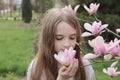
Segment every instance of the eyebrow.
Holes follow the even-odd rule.
[[[70,35],[73,36],[77,34],[75,33],[73,34]]]

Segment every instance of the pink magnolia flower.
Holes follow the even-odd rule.
[[[110,51],[111,55],[115,57],[116,56],[120,56],[120,39],[119,41],[116,37],[114,40],[114,42],[111,40],[108,47],[116,43],[117,45]]]
[[[90,55],[92,54],[88,54],[84,55],[88,57],[86,58],[92,59],[100,56],[104,56],[105,54],[109,52],[116,47],[116,44],[117,46],[120,42],[120,40],[116,42],[110,46],[108,48],[108,44],[106,44],[102,36],[97,36],[96,38],[90,41],[90,39],[88,42],[90,46],[94,49],[94,54]]]
[[[67,5],[69,6],[66,6],[62,9],[68,9],[68,10],[72,12],[70,13],[73,13],[75,15],[77,11],[80,6],[80,5],[75,6],[74,10],[71,5]]]
[[[109,76],[112,77],[114,77],[120,74],[120,72],[116,72],[117,68],[112,67],[108,67],[106,71],[106,69],[103,69],[103,72]]]
[[[83,37],[95,35],[99,35],[103,29],[104,29],[109,26],[107,25],[109,24],[106,24],[102,25],[101,21],[97,22],[95,20],[92,24],[92,25],[88,23],[86,23],[84,24],[84,28],[88,31],[90,32],[86,32],[82,33],[81,37],[82,36]]]
[[[96,38],[90,41],[90,39],[88,42],[91,47],[93,47],[95,54],[99,56],[104,55],[106,52],[105,44],[104,40],[102,36],[97,36]]]
[[[85,4],[84,7],[85,9],[90,15],[95,14],[96,14],[100,4],[92,3],[91,2],[90,7],[89,9]]]
[[[120,30],[120,29],[116,29],[116,33],[117,31],[119,34]]]
[[[75,49],[74,51],[72,47],[68,49],[63,50],[65,51],[61,51],[57,54],[54,54],[54,58],[60,63],[63,65],[67,66],[71,65],[70,64],[74,59],[76,53]]]

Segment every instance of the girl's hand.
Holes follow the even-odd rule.
[[[61,67],[58,73],[58,75],[57,80],[67,80],[72,77],[76,75],[75,74],[78,68],[78,59],[74,59],[70,65],[69,67],[63,66]]]

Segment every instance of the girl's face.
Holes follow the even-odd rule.
[[[56,36],[55,41],[55,51],[57,52],[62,51],[66,48],[67,49],[71,47],[73,47],[74,49],[76,42],[76,28],[75,30],[72,26],[65,22],[60,22],[57,27],[56,33],[55,36]]]

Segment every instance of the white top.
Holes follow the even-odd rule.
[[[85,66],[86,76],[87,76],[87,80],[97,80],[95,78],[94,71],[91,65],[90,66],[90,62],[86,59],[83,59],[83,63],[84,65],[88,65],[89,66]],[[33,63],[34,60],[33,59],[28,68],[27,75],[27,80],[30,80],[31,75],[31,71]],[[42,80],[46,80],[45,74],[43,72],[41,79]],[[68,79],[71,80],[75,80],[72,78]]]

